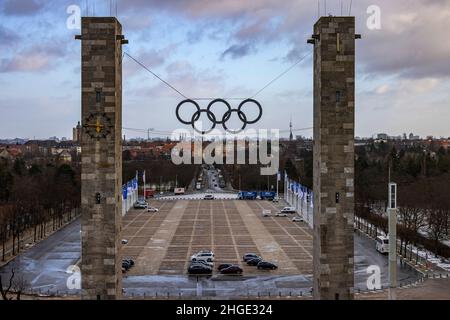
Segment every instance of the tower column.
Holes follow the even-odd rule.
[[[321,17],[314,26],[314,34],[308,42],[314,44],[314,202],[314,256],[313,260],[314,278],[314,299],[353,299],[354,277],[354,245],[353,241],[354,205],[354,123],[355,47],[355,17]]]
[[[82,127],[81,140],[82,156],[81,179],[81,222],[82,258],[81,262],[82,284],[82,299],[120,299],[122,289],[120,240],[121,224],[122,149],[121,131],[122,123],[122,44],[126,43],[122,34],[121,24],[114,17],[82,17],[82,34],[75,37],[82,41],[82,64],[81,69],[82,91]]]

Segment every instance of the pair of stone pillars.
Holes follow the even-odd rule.
[[[314,298],[319,299],[352,299],[354,281],[353,260],[354,178],[354,121],[355,55],[355,17],[321,17],[314,27],[314,35],[308,42],[314,44],[314,260]],[[76,38],[82,40],[82,218],[82,299],[116,299],[121,297],[121,269],[120,238],[121,225],[122,147],[121,133],[122,105],[122,46],[125,42],[120,23],[114,18],[82,18],[82,34]]]

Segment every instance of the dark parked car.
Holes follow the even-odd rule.
[[[250,259],[252,260],[247,260],[247,265],[253,266],[257,266],[262,260],[262,258],[258,257],[259,258]]]
[[[212,272],[212,268],[205,266],[201,264],[193,264],[189,266],[188,271],[189,274],[211,274]]]
[[[126,269],[124,270],[127,271],[131,268],[131,264],[130,263],[126,261],[122,261],[122,269]]]
[[[261,257],[256,254],[252,253],[247,253],[243,255],[243,261],[246,262],[249,260],[257,258],[259,258]]]
[[[221,270],[220,272],[223,274],[242,274],[243,270],[243,269],[236,265],[233,265],[229,267]]]
[[[262,261],[258,263],[257,266],[258,269],[267,270],[274,270],[278,268],[277,265],[273,264],[273,263],[265,261]]]
[[[220,264],[217,269],[219,270],[217,271],[220,271],[227,268],[232,266],[234,264]]]
[[[124,262],[126,262],[130,264],[130,266],[134,266],[135,264],[134,260],[133,260],[130,258],[125,258],[121,261]]]

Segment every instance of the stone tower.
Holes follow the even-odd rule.
[[[353,241],[354,205],[354,127],[355,53],[355,32],[355,17],[333,17],[321,17],[314,26],[314,34],[308,42],[314,44],[314,205],[314,257],[313,261],[314,273],[314,299],[353,299],[354,275],[354,245]]]
[[[122,34],[121,24],[114,17],[82,17],[82,34],[75,37],[82,41],[82,64],[81,68],[82,92],[82,126],[81,143],[82,153],[81,186],[81,219],[82,259],[81,263],[82,283],[82,299],[117,299],[121,297],[121,257],[120,248],[121,216],[122,156],[121,128],[122,124],[122,44],[127,42]]]

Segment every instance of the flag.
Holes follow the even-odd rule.
[[[146,173],[144,169],[143,176],[143,184],[145,188],[146,180]]]
[[[125,185],[123,185],[122,188],[123,199],[126,200],[127,198],[127,186]]]

